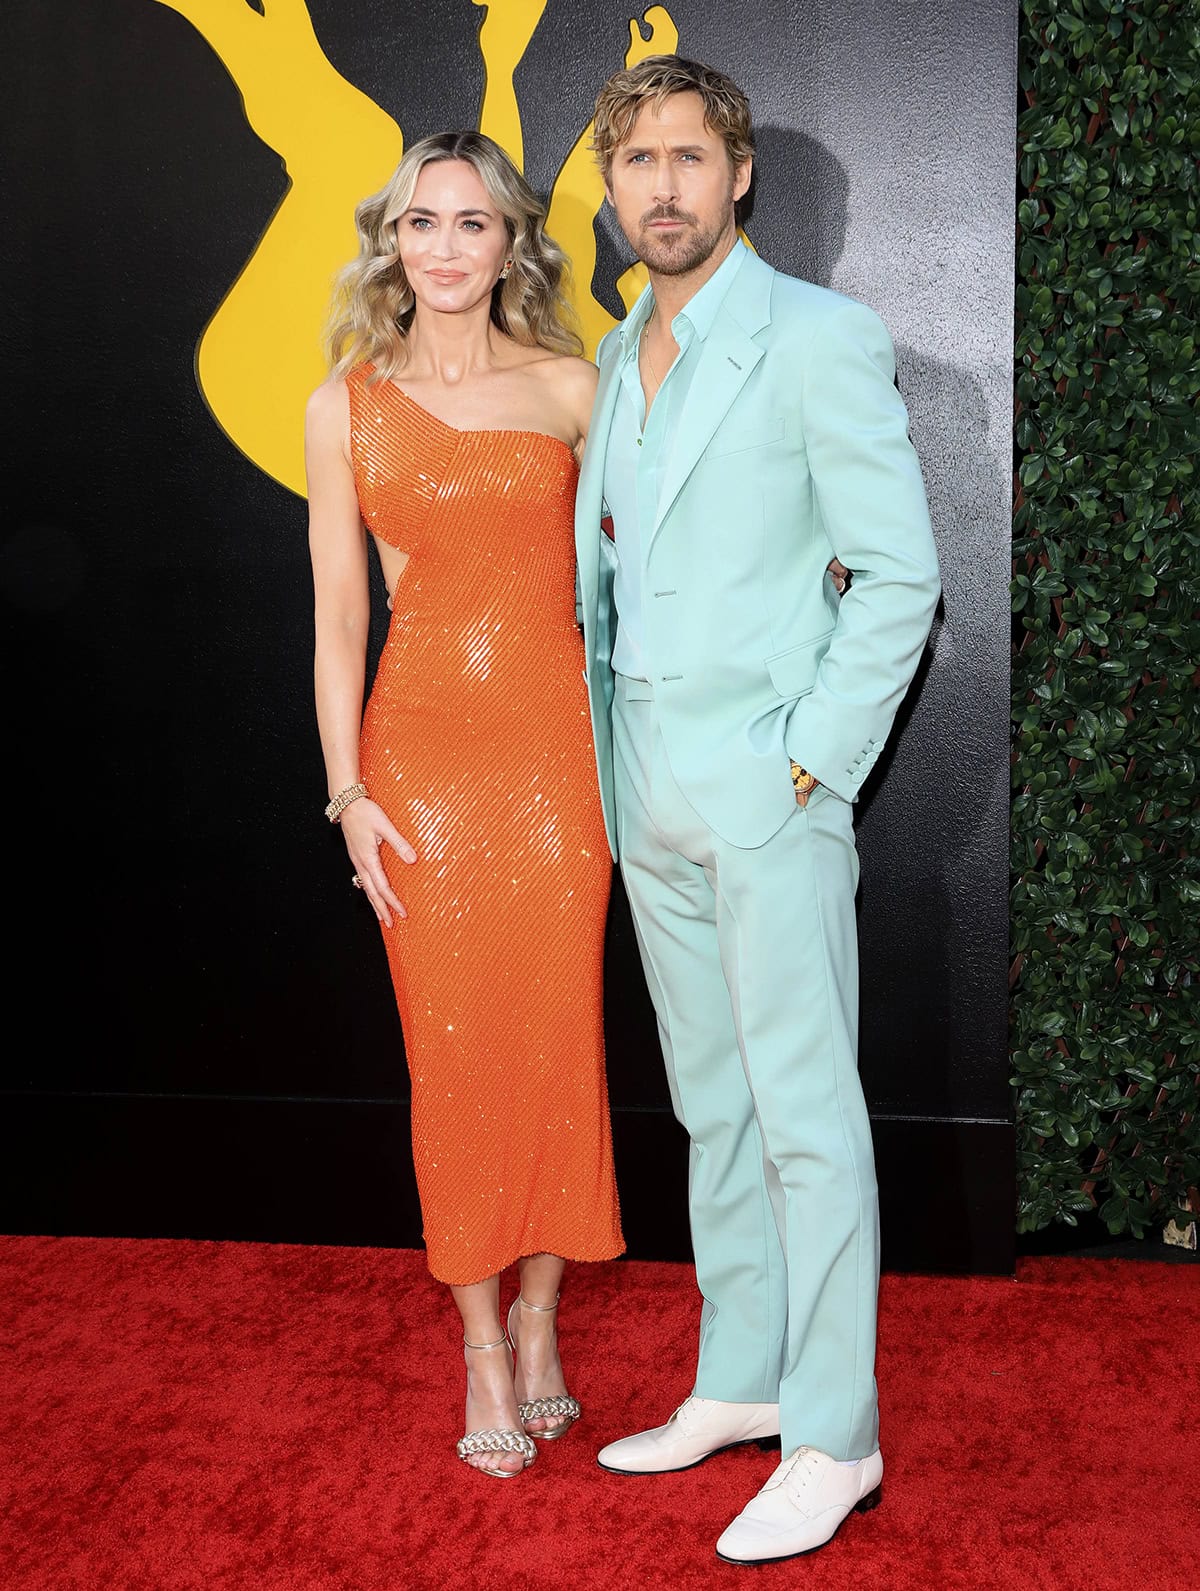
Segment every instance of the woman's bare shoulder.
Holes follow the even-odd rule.
[[[347,413],[349,406],[349,387],[346,379],[329,377],[312,391],[306,402],[306,417],[318,423],[328,423],[334,420],[339,420]]]
[[[587,436],[598,377],[597,368],[588,360],[577,356],[554,355],[539,363],[538,370],[553,409],[574,433],[571,444],[578,452]]]
[[[313,390],[306,402],[305,413],[305,430],[310,437],[334,436],[340,439],[348,433],[350,418],[350,399],[347,379],[330,377]]]
[[[313,458],[334,451],[348,458],[351,429],[351,409],[349,387],[345,379],[330,377],[310,393],[305,408],[304,429],[306,453]]]
[[[598,378],[597,367],[588,359],[569,355],[553,355],[538,363],[537,374],[545,382],[555,408],[570,416],[580,439],[586,436]]]
[[[581,396],[590,399],[594,394],[598,378],[597,366],[588,359],[571,355],[548,354],[530,365],[530,369],[562,393],[565,398]]]

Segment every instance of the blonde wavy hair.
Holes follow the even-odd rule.
[[[649,103],[657,112],[672,95],[695,91],[703,101],[705,126],[723,139],[731,166],[735,170],[754,154],[751,112],[747,97],[728,76],[711,67],[677,55],[655,55],[644,58],[633,67],[616,72],[603,86],[595,103],[592,147],[607,184],[617,148],[628,140],[640,111]]]
[[[407,336],[417,307],[401,262],[397,241],[397,223],[410,207],[419,177],[428,164],[461,160],[472,166],[506,224],[512,272],[492,290],[491,323],[518,344],[579,356],[584,350],[565,291],[570,276],[566,253],[544,232],[545,207],[499,144],[477,131],[436,133],[408,149],[387,185],[358,204],[355,213],[360,252],[337,276],[325,343],[333,378],[340,378],[365,361],[375,366],[371,381],[396,376],[408,361]]]

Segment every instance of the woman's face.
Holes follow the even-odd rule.
[[[495,207],[475,169],[466,161],[440,161],[427,164],[421,171],[410,206],[396,221],[397,242],[404,271],[419,306],[440,313],[463,313],[489,300],[510,251],[505,220]]]

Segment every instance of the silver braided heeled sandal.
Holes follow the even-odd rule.
[[[556,1419],[563,1422],[551,1428],[526,1431],[534,1441],[554,1441],[565,1435],[581,1414],[581,1406],[573,1397],[565,1393],[519,1403],[518,1410],[521,1419],[527,1430],[529,1421],[540,1419]],[[558,1294],[552,1306],[542,1306],[531,1303],[519,1295],[510,1308],[508,1319],[508,1334],[517,1357],[520,1353],[519,1333],[513,1333],[513,1312],[520,1307],[539,1313],[554,1313],[558,1306]]]
[[[472,1455],[487,1454],[518,1453],[523,1459],[522,1470],[511,1470],[484,1466],[468,1465],[483,1474],[497,1478],[513,1478],[536,1459],[536,1448],[525,1430],[493,1429],[467,1432],[456,1444],[457,1455],[468,1464]],[[468,1341],[464,1335],[464,1347],[476,1351],[484,1351],[510,1345],[507,1334],[487,1344],[476,1344]]]

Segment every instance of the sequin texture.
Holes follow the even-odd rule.
[[[609,1259],[623,1250],[613,1169],[602,1030],[602,957],[611,868],[595,781],[581,642],[574,620],[573,510],[578,466],[566,443],[535,431],[454,429],[427,412],[391,382],[366,383],[366,368],[350,376],[352,462],[363,521],[376,537],[410,556],[393,594],[393,614],[362,726],[361,767],[371,793],[419,855],[409,867],[384,850],[389,877],[409,914],[384,933],[412,1081],[413,1149],[430,1270],[441,1281],[461,1286],[484,1279],[526,1254],[548,1251],[570,1259]]]

